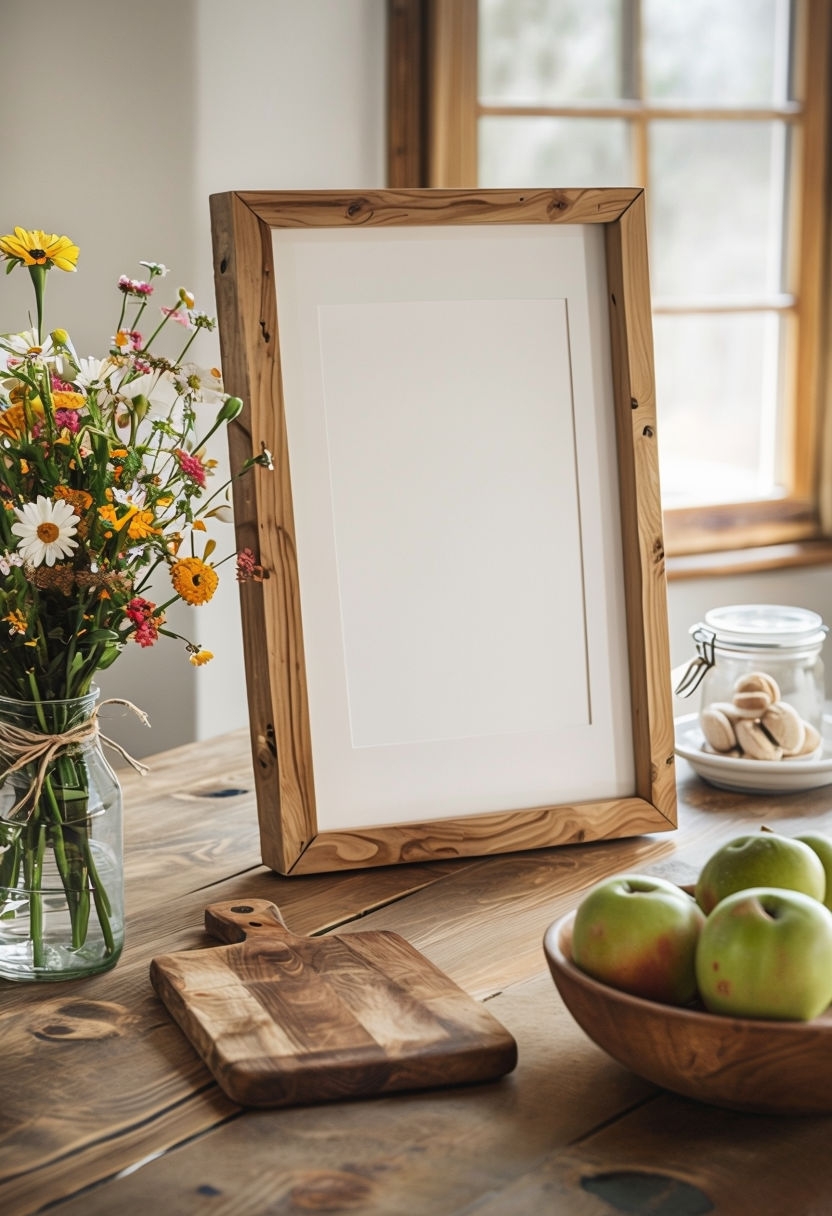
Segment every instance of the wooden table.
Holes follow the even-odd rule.
[[[103,976],[53,985],[1,985],[0,1213],[131,1214],[395,1213],[404,1216],[637,1213],[826,1216],[832,1209],[832,1119],[750,1116],[712,1108],[661,1091],[624,1070],[590,1042],[565,1010],[546,970],[541,941],[549,923],[576,905],[582,891],[608,874],[633,869],[688,883],[718,844],[763,822],[787,833],[814,827],[832,832],[832,789],[758,799],[714,791],[680,762],[680,828],[675,833],[526,853],[303,878],[281,878],[261,865],[246,731],[158,755],[145,779],[125,771],[127,946],[118,967]],[[287,1110],[243,1110],[224,1096],[150,987],[147,968],[153,955],[209,945],[201,924],[206,903],[250,897],[272,899],[298,934],[377,927],[397,930],[492,1011],[518,1039],[517,1071],[497,1083]]]

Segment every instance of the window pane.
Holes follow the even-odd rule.
[[[778,424],[780,319],[778,314],[657,315],[654,319],[657,410],[663,506],[673,507],[762,498],[778,494],[780,471],[774,465]]]
[[[789,0],[644,0],[644,74],[646,94],[651,100],[696,102],[712,104],[764,105],[786,100],[789,41]]]
[[[545,186],[561,188],[628,185],[633,183],[630,165],[628,124],[623,120],[516,118],[487,117],[479,120],[479,183],[485,187]]]
[[[649,200],[653,297],[728,296],[775,293],[782,289],[782,231],[786,124],[759,122],[706,122],[661,120],[649,124],[650,165]]]
[[[484,101],[549,103],[616,98],[621,94],[620,0],[479,0],[479,92]]]

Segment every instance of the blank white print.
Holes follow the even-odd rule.
[[[634,771],[603,232],[592,226],[505,225],[482,233],[474,227],[338,230],[279,229],[273,233],[282,379],[289,452],[318,831],[402,823],[626,795],[633,789]]]
[[[588,724],[590,718],[580,526],[567,311],[564,299],[364,302],[318,306],[326,436],[351,741],[358,748],[493,735],[499,736]]]

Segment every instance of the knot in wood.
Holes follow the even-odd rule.
[[[358,198],[349,203],[346,209],[346,214],[349,219],[368,219],[372,214],[372,210],[367,200],[363,198]]]
[[[293,1205],[303,1211],[320,1212],[336,1212],[365,1205],[374,1186],[370,1180],[355,1173],[339,1171],[327,1171],[312,1174],[292,1189],[289,1196]]]

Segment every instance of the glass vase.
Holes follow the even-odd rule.
[[[122,822],[122,799],[119,781],[103,754],[93,719],[98,690],[76,699],[29,702],[0,698],[0,978],[21,981],[58,981],[92,975],[112,968],[120,957],[124,936]],[[27,745],[42,753],[29,760],[20,751]],[[44,759],[42,749],[47,741],[55,750]],[[22,766],[12,773],[6,770],[22,758]]]

